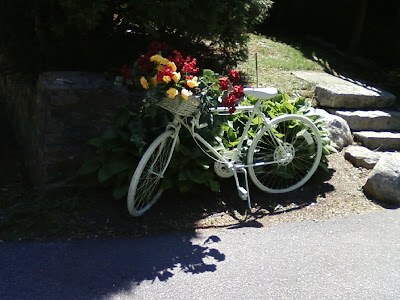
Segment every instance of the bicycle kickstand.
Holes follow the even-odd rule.
[[[238,168],[233,171],[238,191],[238,193],[241,199],[246,200],[247,200],[249,209],[251,212],[252,207],[251,202],[249,190],[248,177],[247,171],[245,167],[236,167]],[[237,174],[237,171],[244,173],[245,181],[246,188],[240,186]]]

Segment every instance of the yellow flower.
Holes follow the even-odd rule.
[[[172,99],[174,99],[178,94],[178,90],[174,88],[170,87],[172,88],[169,88],[166,92],[167,96]]]
[[[167,59],[158,54],[151,56],[150,59],[151,62],[155,62],[162,65],[167,65],[170,61]]]
[[[147,80],[143,75],[140,79],[140,82],[141,84],[144,89],[148,89],[149,88],[149,84]]]
[[[171,77],[166,75],[164,76],[162,77],[164,78],[162,78],[165,83],[169,83],[171,81]]]
[[[197,87],[200,84],[197,82],[198,78],[199,77],[195,76],[193,78],[186,81],[187,86],[189,86],[191,88]]]
[[[170,61],[165,65],[170,67],[172,72],[176,72],[177,70],[176,64],[173,62]]]
[[[178,83],[181,78],[181,74],[178,72],[173,72],[173,76],[172,78],[175,83]]]
[[[156,86],[157,86],[158,82],[157,77],[157,73],[152,79],[153,85]]]
[[[184,88],[181,91],[181,96],[184,100],[188,100],[189,96],[191,96],[193,93],[190,91]]]

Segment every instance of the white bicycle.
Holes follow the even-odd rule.
[[[127,198],[127,206],[130,214],[134,216],[140,216],[149,209],[159,199],[163,192],[161,181],[167,169],[178,141],[179,133],[182,127],[186,128],[201,149],[215,160],[214,169],[217,175],[224,178],[234,177],[239,195],[243,200],[247,200],[250,210],[252,206],[249,193],[248,174],[257,187],[263,191],[270,193],[283,193],[292,191],[300,187],[308,181],[317,169],[321,158],[322,150],[322,142],[318,129],[310,119],[302,115],[286,114],[270,119],[262,111],[263,106],[262,101],[274,97],[277,93],[276,88],[244,88],[244,94],[258,98],[254,106],[237,106],[236,111],[245,111],[249,113],[249,118],[244,127],[242,135],[237,146],[233,149],[214,147],[195,131],[209,125],[199,123],[201,115],[198,99],[194,98],[181,102],[169,99],[165,99],[157,104],[173,113],[173,121],[168,124],[165,131],[154,140],[142,157],[132,177]],[[249,144],[248,130],[256,118],[262,121],[262,125],[247,150],[247,155],[243,154],[244,143]],[[229,108],[223,107],[211,108],[211,112],[217,115],[226,115]],[[238,173],[244,173],[244,187],[240,185]],[[241,161],[245,155],[248,161]]]

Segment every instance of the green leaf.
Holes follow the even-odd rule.
[[[120,199],[124,198],[127,194],[129,186],[129,184],[125,183],[127,184],[120,185],[114,188],[112,194],[114,199]]]
[[[103,162],[103,157],[101,156],[94,156],[83,163],[83,164],[78,171],[79,176],[80,175],[84,175],[92,173],[98,170],[102,164]]]
[[[255,117],[252,121],[253,124],[258,125],[263,124],[263,120],[259,117]]]
[[[237,138],[237,133],[231,128],[230,127],[228,131],[227,134],[228,132],[228,137],[230,141],[235,141]]]
[[[221,191],[220,190],[220,186],[219,182],[213,179],[210,179],[208,183],[212,191],[217,192]]]
[[[90,146],[91,145],[95,147],[98,148],[102,147],[104,143],[104,139],[102,137],[98,137],[96,138],[91,139],[87,142]]]
[[[110,129],[106,130],[106,131],[103,136],[103,140],[104,139],[108,140],[113,139],[118,137],[116,133],[113,129]]]
[[[116,127],[121,128],[125,126],[128,122],[130,120],[131,114],[128,110],[122,110],[117,116],[114,123]]]
[[[120,156],[118,157],[113,157],[112,160],[109,161],[109,170],[111,175],[114,175],[123,171],[127,170],[129,167],[129,162],[128,164],[129,158],[127,157]]]
[[[106,181],[112,177],[112,174],[109,167],[109,164],[105,164],[107,165],[103,165],[99,170],[98,175],[98,180],[101,184],[102,183]]]

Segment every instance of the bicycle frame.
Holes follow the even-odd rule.
[[[173,145],[170,155],[169,153],[168,164],[171,159],[176,144],[178,140],[180,130],[182,126],[187,129],[195,140],[199,142],[214,155],[214,160],[225,164],[232,171],[238,191],[239,195],[243,200],[247,200],[250,209],[252,208],[250,199],[247,172],[246,168],[250,166],[258,166],[277,163],[283,161],[270,161],[258,163],[251,165],[244,164],[240,159],[242,146],[248,135],[247,134],[253,119],[257,116],[261,118],[263,122],[263,126],[260,130],[266,126],[267,126],[267,130],[270,130],[270,118],[266,117],[264,113],[259,109],[263,106],[259,98],[255,104],[256,105],[246,106],[237,106],[235,111],[244,111],[251,112],[249,119],[245,125],[243,132],[238,144],[234,149],[234,157],[228,159],[215,150],[213,146],[204,139],[196,130],[207,126],[207,124],[199,124],[201,113],[199,112],[191,118],[190,126],[186,121],[187,118],[183,118],[178,115],[174,115],[173,121],[167,126],[167,130],[174,130],[174,138]],[[241,188],[237,174],[239,172],[244,173],[245,179],[246,189]],[[215,112],[219,114],[228,112],[228,108],[224,107],[218,107],[214,108],[211,108],[211,112]],[[162,178],[165,171],[164,169],[161,176]],[[277,145],[281,146],[279,142],[277,140]],[[198,146],[204,151],[200,145]]]

